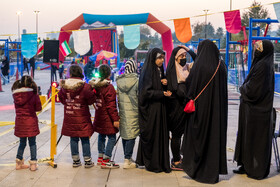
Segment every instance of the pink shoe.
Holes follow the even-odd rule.
[[[30,170],[32,171],[36,171],[37,169],[37,162],[35,159],[34,161],[30,160],[29,162],[30,164]]]
[[[20,160],[21,159],[16,159],[16,170],[24,169],[28,169],[29,167],[29,166],[24,164],[24,159]]]

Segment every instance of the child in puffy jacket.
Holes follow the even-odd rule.
[[[123,168],[126,169],[132,168],[136,168],[136,164],[132,160],[133,151],[135,143],[135,139],[136,139],[140,132],[138,118],[139,113],[138,110],[138,77],[136,72],[137,68],[136,63],[132,60],[128,60],[125,64],[125,71],[123,75],[118,76],[116,80],[117,84],[118,96],[118,101],[120,121],[120,135],[122,139],[124,154],[124,163]]]
[[[81,163],[79,155],[79,149],[78,145],[80,139],[82,143],[83,156],[85,164],[85,168],[89,168],[95,165],[94,164],[91,159],[90,142],[90,137],[94,133],[93,128],[89,106],[93,104],[96,99],[95,94],[90,85],[83,81],[83,72],[80,66],[76,65],[71,65],[69,69],[70,78],[65,80],[61,80],[60,83],[61,90],[58,94],[61,102],[64,106],[64,117],[62,130],[61,134],[70,137],[70,141],[71,153],[73,161],[73,167],[77,167],[81,166]]]
[[[90,83],[96,90],[98,99],[102,101],[101,107],[97,107],[95,113],[95,117],[93,125],[94,127],[94,131],[99,133],[98,140],[98,165],[101,165],[101,169],[114,168],[119,168],[119,165],[112,161],[111,160],[112,153],[114,146],[116,142],[116,133],[118,132],[119,124],[119,119],[118,112],[116,104],[116,92],[113,86],[110,82],[111,70],[109,66],[105,64],[99,66],[99,70],[100,80],[91,80]],[[105,149],[106,137],[108,137],[108,141]]]
[[[37,84],[33,81],[32,77],[24,75],[20,80],[15,81],[12,87],[13,97],[16,111],[15,126],[15,130],[14,132],[15,136],[19,137],[20,141],[17,153],[16,160],[16,170],[29,168],[29,166],[24,164],[23,154],[26,146],[27,138],[28,140],[30,149],[31,159],[29,162],[31,171],[36,171],[37,167],[37,153],[36,140],[36,136],[40,133],[38,125],[38,120],[36,112],[42,110],[42,108],[39,96],[37,93]]]

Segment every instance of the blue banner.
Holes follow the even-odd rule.
[[[124,26],[124,41],[125,47],[129,49],[133,49],[137,48],[140,43],[140,25],[133,25],[131,26]]]
[[[37,34],[22,34],[22,42],[21,47],[22,55],[26,58],[31,58],[36,55],[37,51]]]

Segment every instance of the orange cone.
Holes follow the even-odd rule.
[[[3,92],[2,88],[1,75],[0,76],[0,92]]]
[[[18,69],[17,67],[16,76],[16,80],[19,80],[19,74]]]

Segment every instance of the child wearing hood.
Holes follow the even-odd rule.
[[[94,79],[89,82],[96,90],[97,96],[101,101],[101,106],[96,108],[94,122],[93,127],[94,125],[94,131],[99,133],[98,140],[98,159],[97,164],[100,165],[102,169],[110,169],[119,168],[119,165],[112,161],[111,158],[113,149],[116,142],[116,133],[118,132],[119,124],[119,117],[117,108],[116,103],[116,92],[113,85],[110,83],[111,69],[107,64],[103,64],[99,66],[99,71],[100,79],[94,80]],[[106,137],[108,137],[108,142],[105,148]]]
[[[95,94],[90,85],[83,81],[84,76],[83,75],[82,68],[78,65],[72,65],[69,69],[70,78],[65,80],[61,80],[60,83],[61,90],[58,94],[61,102],[64,106],[64,116],[63,125],[62,129],[61,134],[70,137],[70,141],[71,153],[73,161],[73,167],[77,167],[81,166],[81,163],[79,155],[79,151],[78,144],[80,139],[82,143],[83,155],[85,164],[85,168],[91,168],[94,164],[91,159],[90,142],[90,137],[94,132],[90,114],[89,105],[93,105],[96,100]]]
[[[118,104],[119,108],[120,124],[120,136],[122,137],[122,141],[124,153],[124,164],[123,168],[125,169],[132,168],[136,168],[136,164],[132,160],[131,158],[133,154],[133,149],[135,144],[135,140],[137,136],[138,136],[140,132],[138,120],[138,114],[139,116],[138,109],[138,77],[136,72],[137,68],[135,62],[132,60],[128,60],[125,64],[125,73],[116,78],[117,86]]]
[[[13,93],[13,97],[16,111],[15,126],[15,130],[14,132],[15,136],[19,137],[20,141],[17,153],[16,160],[16,170],[25,169],[29,168],[29,166],[24,164],[23,154],[26,146],[26,142],[28,138],[28,140],[30,149],[31,159],[29,162],[31,171],[37,171],[37,153],[36,140],[36,136],[40,133],[38,125],[38,120],[36,112],[42,110],[42,108],[39,96],[37,93],[38,88],[36,84],[30,76],[22,76],[21,80],[16,80],[11,89]]]

